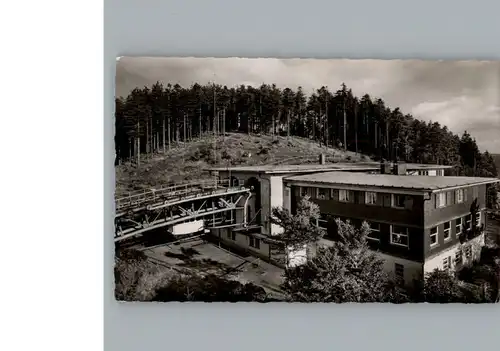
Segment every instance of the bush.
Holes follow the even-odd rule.
[[[262,148],[256,153],[259,155],[265,155],[269,154],[270,149],[268,148]]]
[[[140,251],[131,249],[121,250],[117,249],[115,253],[115,265],[114,269],[115,283],[115,298],[120,301],[148,301],[153,297],[158,286],[165,277],[164,273],[160,272],[156,266],[147,261],[145,254]]]
[[[200,161],[204,161],[208,163],[213,163],[215,162],[213,153],[213,149],[210,146],[206,145],[202,145],[190,158],[191,161],[196,162]]]
[[[244,301],[248,302],[253,301],[266,302],[267,295],[264,289],[251,283],[243,284],[239,282],[225,279],[212,274],[205,276],[193,275],[184,275],[175,277],[156,290],[156,293],[152,300],[160,302],[181,301],[181,302],[192,301],[217,302],[235,302]]]

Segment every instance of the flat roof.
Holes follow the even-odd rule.
[[[351,170],[366,171],[376,171],[380,169],[380,162],[358,162],[354,163],[342,162],[320,165],[322,164],[284,165],[266,165],[248,166],[226,167],[216,167],[208,169],[210,171],[217,171],[221,172],[225,171],[238,172],[265,173],[303,173],[321,171],[347,171]],[[447,169],[453,166],[426,164],[401,163],[409,170],[436,169]]]
[[[383,174],[371,174],[351,172],[327,172],[325,173],[293,176],[285,178],[285,182],[292,183],[311,183],[329,185],[335,184],[351,186],[364,186],[390,188],[396,188],[427,191],[431,191],[448,188],[491,183],[500,182],[500,179],[494,178],[472,177],[430,176],[415,176]]]

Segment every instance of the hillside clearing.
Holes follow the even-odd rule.
[[[209,137],[184,144],[172,145],[171,149],[163,153],[156,154],[147,158],[143,154],[139,168],[133,163],[125,163],[115,167],[116,173],[116,195],[121,196],[130,192],[173,183],[197,180],[208,179],[209,175],[204,169],[213,166],[261,165],[278,164],[298,164],[317,163],[320,154],[324,154],[330,162],[334,160],[348,162],[371,161],[369,157],[349,151],[321,146],[316,142],[305,138],[262,135],[250,135],[238,133],[230,133],[217,137],[216,153],[218,157],[214,158],[214,137]]]

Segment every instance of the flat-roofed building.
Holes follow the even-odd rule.
[[[436,171],[444,169],[449,166],[412,164],[385,164],[384,172],[380,163],[376,162],[349,163],[343,162],[330,164],[278,165],[245,166],[225,168],[219,167],[209,169],[221,180],[228,179],[234,185],[248,186],[252,188],[251,196],[246,201],[244,214],[237,214],[237,216],[246,216],[246,218],[236,217],[236,223],[245,223],[245,226],[229,226],[225,228],[219,228],[211,231],[211,233],[229,246],[242,249],[263,258],[271,259],[273,249],[265,242],[268,238],[282,230],[279,226],[272,224],[270,218],[273,207],[283,207],[290,202],[290,192],[283,186],[285,178],[300,175],[318,175],[329,172],[374,173],[389,172],[401,172],[405,174],[423,169]]]
[[[321,217],[318,225],[328,230],[334,218],[347,219],[357,226],[366,220],[372,228],[369,238],[370,246],[385,260],[385,268],[407,284],[436,268],[445,269],[454,269],[477,259],[484,244],[484,232],[469,240],[465,241],[459,237],[471,226],[472,220],[470,211],[472,202],[476,200],[479,207],[476,220],[477,226],[483,229],[486,222],[485,210],[486,206],[486,186],[500,181],[495,178],[410,176],[387,174],[371,174],[351,172],[327,172],[319,174],[295,175],[284,179],[285,193],[290,195],[284,199],[284,206],[294,212],[297,204],[303,196],[308,196],[320,207]],[[328,235],[322,243],[328,245]]]

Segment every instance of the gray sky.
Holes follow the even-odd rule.
[[[213,82],[230,87],[242,84],[258,86],[262,83],[275,84],[280,87],[296,88],[302,86],[306,94],[324,85],[329,87],[331,91],[337,90],[343,81],[358,96],[368,93],[372,98],[381,97],[390,108],[400,107],[403,113],[411,113],[414,117],[427,121],[438,121],[459,135],[466,129],[475,137],[482,151],[488,150],[493,153],[500,153],[500,62],[474,61],[366,60],[267,59],[221,58],[141,58],[122,57],[117,63],[116,92],[118,96],[125,96],[134,88],[138,86],[150,85],[157,81],[188,86],[196,82],[202,84]]]

